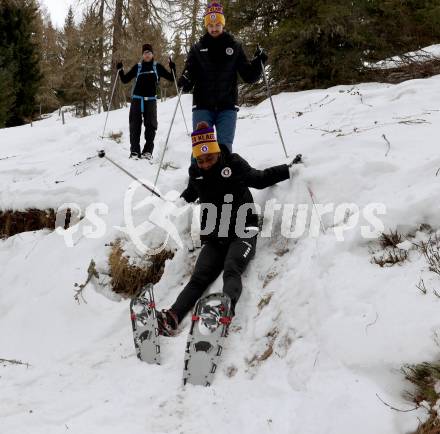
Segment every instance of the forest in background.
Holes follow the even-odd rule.
[[[204,33],[203,15],[207,2],[198,0],[78,0],[76,7],[83,11],[80,19],[75,19],[73,8],[69,9],[62,28],[54,28],[49,15],[36,0],[0,0],[0,128],[21,125],[64,106],[74,106],[78,116],[85,116],[93,112],[109,109],[108,101],[116,76],[116,63],[122,60],[127,69],[140,60],[142,43],[151,43],[154,47],[156,60],[167,66],[168,55],[176,62],[178,74],[181,73],[188,48]],[[258,43],[265,48],[269,56],[267,71],[274,92],[301,90],[375,80],[386,81],[391,70],[386,73],[367,67],[372,63],[440,42],[440,0],[355,0],[224,0],[223,4],[226,18],[226,29],[241,40],[250,59]],[[264,94],[264,83],[253,86],[242,86],[243,102],[254,102]],[[121,107],[129,98],[131,87],[118,85],[111,109]],[[175,85],[161,81],[159,95],[171,96],[176,93]],[[431,66],[418,74],[422,76],[440,72]],[[420,63],[419,59],[409,59],[408,65],[413,68]]]

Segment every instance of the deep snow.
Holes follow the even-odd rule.
[[[132,191],[137,202],[148,194],[130,187],[132,180],[105,160],[93,158],[75,166],[104,147],[106,155],[146,181],[154,179],[176,98],[158,105],[159,124],[154,163],[128,160],[128,108],[110,112],[108,131],[123,131],[123,144],[99,138],[106,114],[80,119],[69,117],[64,127],[57,115],[28,126],[0,130],[0,209],[46,208],[74,202],[82,209],[96,202],[106,229],[99,235],[92,213],[69,231],[24,233],[0,242],[0,358],[21,360],[30,366],[0,364],[0,424],[2,434],[33,433],[210,433],[394,434],[411,432],[425,414],[423,410],[406,413],[393,411],[377,398],[405,410],[413,406],[402,398],[402,392],[410,387],[398,370],[403,364],[437,359],[439,350],[432,337],[440,330],[439,300],[432,292],[440,283],[417,251],[410,249],[410,261],[385,269],[371,263],[371,250],[380,249],[375,240],[362,238],[361,225],[368,225],[364,218],[345,231],[358,214],[348,213],[342,203],[355,203],[362,214],[369,204],[383,203],[387,213],[379,216],[384,230],[395,229],[421,240],[428,236],[418,230],[422,222],[438,230],[440,189],[438,139],[440,132],[440,76],[396,85],[368,84],[277,95],[274,99],[290,159],[301,152],[307,161],[296,178],[254,194],[259,205],[272,198],[281,204],[304,204],[313,210],[307,186],[313,191],[315,202],[340,210],[323,216],[325,234],[316,229],[292,240],[280,235],[281,213],[276,214],[273,236],[259,239],[257,255],[244,275],[244,289],[219,371],[211,388],[180,386],[188,320],[183,323],[179,337],[163,339],[163,366],[149,366],[135,358],[127,300],[122,300],[95,282],[83,291],[87,304],[74,302],[74,283],[84,283],[89,262],[93,257],[100,271],[105,273],[110,242],[121,236],[132,257],[137,254],[132,240],[117,228],[124,227],[124,198]],[[286,161],[276,130],[269,101],[240,110],[234,149],[258,169]],[[191,145],[179,110],[164,161],[170,163],[158,180],[162,193],[185,188]],[[164,276],[155,289],[157,305],[167,308],[187,280],[198,251],[189,253],[184,246],[166,266]],[[186,118],[190,120],[191,96],[183,96]],[[425,296],[415,286],[423,276],[429,290]],[[163,234],[155,228],[146,235],[157,242]],[[145,218],[148,206],[134,211],[135,218]],[[257,307],[268,295],[272,297],[266,307]],[[210,290],[222,290],[219,279]],[[270,343],[274,347],[271,355],[266,351]]]

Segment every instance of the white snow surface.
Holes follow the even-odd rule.
[[[383,69],[387,69],[396,68],[405,65],[409,63],[418,62],[423,62],[435,60],[440,58],[440,44],[436,44],[434,45],[428,46],[418,50],[406,53],[402,56],[395,56],[391,58],[383,60],[371,65],[366,64],[372,68]]]
[[[377,241],[361,237],[360,223],[344,231],[344,217],[323,216],[326,232],[289,239],[281,236],[278,215],[272,236],[259,239],[257,254],[243,276],[244,289],[212,387],[182,386],[183,357],[189,322],[186,318],[177,337],[162,339],[162,366],[152,366],[137,360],[133,344],[128,300],[115,296],[95,282],[84,288],[85,303],[74,302],[74,283],[84,283],[91,258],[95,259],[99,272],[106,271],[110,243],[120,236],[133,259],[137,255],[135,245],[118,228],[124,226],[124,199],[132,180],[106,160],[93,158],[74,166],[104,147],[107,156],[140,178],[153,182],[176,101],[171,99],[158,105],[159,126],[153,163],[129,160],[128,108],[110,112],[108,131],[123,131],[122,144],[100,137],[106,114],[79,119],[68,117],[64,126],[57,114],[31,125],[0,130],[0,210],[56,207],[74,201],[83,209],[93,203],[105,204],[109,211],[99,216],[107,226],[101,235],[90,215],[64,234],[71,234],[71,247],[59,233],[46,230],[19,234],[0,242],[0,358],[25,362],[30,366],[0,363],[0,432],[7,434],[40,434],[201,433],[399,434],[414,431],[427,412],[422,409],[406,413],[393,411],[378,398],[401,410],[414,407],[401,394],[411,388],[399,370],[403,364],[438,360],[439,350],[433,338],[440,330],[440,300],[432,291],[439,286],[439,278],[429,271],[424,258],[407,244],[409,261],[385,269],[371,263],[372,251],[380,251]],[[265,190],[252,192],[258,204],[274,198],[281,204],[311,204],[308,185],[318,205],[355,203],[361,210],[370,203],[383,203],[387,213],[379,216],[384,230],[397,229],[414,241],[426,239],[427,235],[419,230],[421,223],[439,229],[440,159],[438,140],[440,133],[440,76],[393,85],[367,84],[276,95],[274,101],[290,160],[301,152],[307,161],[296,177]],[[277,132],[268,99],[257,106],[240,109],[234,149],[258,169],[287,162]],[[182,191],[186,184],[191,144],[179,109],[164,160],[172,165],[160,174],[158,186],[164,194],[172,190]],[[166,266],[162,280],[154,287],[159,308],[169,307],[189,277],[199,250],[190,254],[184,246]],[[191,115],[191,96],[182,98],[188,123]],[[415,286],[422,277],[428,289],[426,296]],[[221,278],[210,287],[212,292],[222,290]],[[138,199],[146,198],[150,193],[137,189]],[[257,305],[271,294],[270,302],[260,309]],[[152,240],[159,240],[161,232],[152,230]]]

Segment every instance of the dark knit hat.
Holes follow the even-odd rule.
[[[142,49],[142,54],[146,51],[151,51],[153,54],[153,48],[151,44],[143,44]]]

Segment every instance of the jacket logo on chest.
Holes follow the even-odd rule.
[[[232,169],[231,171],[230,167],[226,167],[222,169],[221,173],[222,177],[227,178],[229,178],[232,174]]]
[[[230,56],[233,55],[234,51],[235,50],[231,47],[227,47],[229,48],[226,48],[226,54]]]

